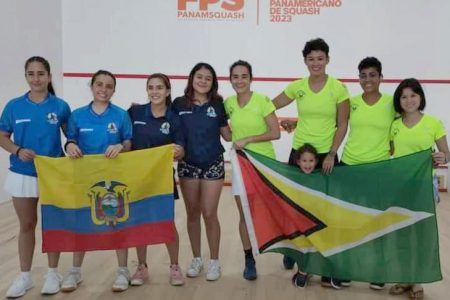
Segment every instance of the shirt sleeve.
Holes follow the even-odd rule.
[[[13,131],[13,119],[11,105],[9,102],[4,109],[0,118],[0,130],[5,132],[12,133]]]
[[[336,90],[337,99],[337,103],[340,103],[350,98],[350,96],[346,85],[340,81],[337,81],[336,87],[337,91]]]
[[[132,125],[130,117],[128,113],[125,113],[124,116],[121,131],[121,137],[122,141],[129,140],[133,139],[132,138]]]
[[[297,81],[293,81],[295,82],[292,82],[285,88],[284,92],[287,97],[291,99],[295,99],[296,95],[297,87]]]
[[[63,102],[62,112],[61,119],[61,124],[67,124],[70,116],[71,112],[70,106],[64,101]]]
[[[445,127],[440,119],[436,122],[435,133],[435,141],[436,141],[446,135],[446,131]]]
[[[184,129],[181,127],[180,122],[178,115],[172,114],[171,114],[169,122],[170,122],[171,126],[171,136],[174,143],[180,145],[184,147],[186,143]]]
[[[70,140],[76,141],[78,144],[79,136],[79,129],[76,120],[76,116],[75,118],[74,114],[71,114],[68,120],[67,133],[67,139]]]
[[[266,96],[265,95],[261,104],[262,106],[262,113],[263,117],[267,117],[270,114],[276,110],[276,109],[273,103],[270,99],[270,98]]]
[[[219,123],[219,127],[224,127],[228,125],[227,116],[225,110],[224,104],[222,103],[221,102],[218,106],[218,111]]]

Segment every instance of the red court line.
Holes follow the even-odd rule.
[[[300,78],[288,77],[254,77],[253,80],[255,82],[291,82]],[[92,77],[94,73],[86,73],[68,72],[64,72],[62,76],[69,78],[88,78]],[[118,78],[129,79],[146,79],[150,74],[121,74],[119,73],[114,75]],[[450,84],[450,79],[419,79],[420,82],[424,84]],[[187,80],[189,76],[185,75],[168,75],[169,78],[173,80]],[[342,82],[347,83],[359,83],[359,79],[347,78],[339,78]],[[399,84],[403,79],[383,79],[383,83],[392,83]],[[223,81],[228,81],[230,77],[226,76],[218,76],[218,80]]]

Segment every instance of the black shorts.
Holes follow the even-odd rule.
[[[205,180],[215,180],[224,179],[225,175],[224,162],[223,155],[220,155],[218,159],[217,159],[212,163],[206,167],[201,168],[197,166],[189,164],[183,160],[179,160],[177,170],[179,179],[180,178],[202,179]]]

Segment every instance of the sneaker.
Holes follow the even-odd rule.
[[[383,290],[385,286],[385,284],[383,283],[370,283],[370,288],[376,290]]]
[[[32,280],[30,275],[19,274],[15,279],[10,287],[6,293],[6,297],[9,298],[16,298],[25,295],[26,291],[32,288],[33,286]]]
[[[203,268],[203,262],[201,257],[194,257],[191,262],[191,264],[188,269],[187,272],[187,277],[191,277],[191,278],[199,276],[199,275]]]
[[[143,284],[149,277],[149,273],[146,264],[142,264],[140,265],[139,265],[136,271],[132,277],[131,276],[131,280],[130,284],[133,286],[139,286]]]
[[[209,267],[208,265],[208,270],[206,276],[206,280],[210,281],[214,281],[219,279],[221,275],[221,269],[220,264],[218,260],[210,260]]]
[[[336,289],[340,289],[342,287],[341,282],[340,280],[333,278],[329,277],[325,277],[323,276],[321,280],[321,284],[323,287],[327,287]]]
[[[184,278],[180,267],[176,264],[177,265],[171,265],[170,268],[169,278],[171,286],[179,286],[184,285]]]
[[[306,273],[297,272],[292,278],[292,282],[295,287],[303,288],[306,287],[308,282],[311,275],[310,275]]]
[[[283,265],[286,270],[290,270],[293,269],[293,268],[295,264],[295,260],[291,258],[288,256],[284,255],[283,258]]]
[[[119,268],[117,272],[117,275],[112,287],[112,291],[115,292],[122,292],[128,289],[129,285],[129,282],[130,274],[127,268]]]
[[[41,294],[46,295],[50,295],[55,294],[59,292],[61,288],[62,276],[56,272],[52,271],[54,272],[48,272],[46,276],[45,277],[46,279],[44,284],[41,290]]]
[[[257,279],[257,273],[256,269],[255,262],[254,258],[251,256],[247,256],[249,257],[245,257],[245,268],[243,272],[243,277],[247,280],[253,280]]]
[[[63,282],[61,286],[61,291],[64,292],[72,292],[77,289],[78,285],[83,281],[81,277],[81,273],[79,270],[72,268],[69,273],[67,277],[63,280]]]
[[[350,287],[351,285],[351,281],[349,280],[341,280],[341,286],[344,287]]]

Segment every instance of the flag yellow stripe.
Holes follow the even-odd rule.
[[[46,195],[40,198],[41,204],[50,204],[62,208],[76,209],[77,208],[90,207],[90,199],[88,195],[91,187],[99,181],[117,181],[127,185],[129,193],[129,203],[153,196],[173,193],[173,172],[171,163],[173,159],[173,145],[159,147],[145,150],[134,151],[120,154],[116,159],[108,159],[101,155],[89,155],[79,159],[39,157],[35,159],[38,176],[40,195]],[[159,184],[150,186],[144,184],[142,179],[149,176],[157,176]],[[74,194],[66,194],[67,190],[74,190]],[[108,174],[107,177],[100,174]]]

